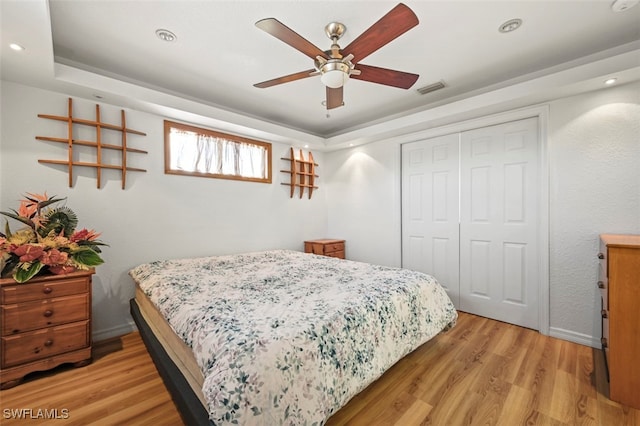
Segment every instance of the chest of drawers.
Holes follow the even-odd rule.
[[[20,284],[11,279],[0,279],[0,330],[1,334],[0,363],[1,388],[5,389],[19,384],[26,374],[36,371],[48,370],[64,363],[73,363],[77,366],[87,365],[91,360],[91,278],[94,270],[61,275],[53,275],[34,278],[26,283]]]
[[[310,240],[304,242],[305,248],[305,253],[311,253],[343,259],[345,259],[345,240],[331,239],[321,239],[317,240]]]
[[[609,374],[610,399],[640,410],[640,235],[609,235],[600,235],[599,269],[598,286],[601,290],[602,312],[602,345]]]

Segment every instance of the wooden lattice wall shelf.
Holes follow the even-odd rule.
[[[318,164],[314,162],[313,154],[310,151],[308,155],[308,160],[305,160],[301,149],[299,152],[299,158],[295,158],[295,153],[293,148],[290,148],[290,157],[288,158],[283,157],[282,160],[290,161],[290,170],[281,170],[281,172],[290,174],[290,182],[281,184],[284,185],[290,186],[290,197],[293,198],[295,191],[295,187],[299,188],[299,197],[303,198],[304,189],[308,188],[308,196],[311,200],[313,190],[318,188],[315,184],[315,178],[319,177],[316,173],[315,169]]]
[[[62,138],[43,136],[36,136],[37,140],[67,144],[68,156],[66,160],[56,160],[38,159],[39,163],[65,165],[68,169],[69,188],[73,186],[73,167],[90,167],[96,169],[97,188],[100,189],[102,184],[102,169],[115,169],[121,171],[122,189],[126,187],[126,172],[131,171],[146,172],[146,170],[127,166],[127,152],[147,154],[147,151],[133,148],[127,146],[127,134],[146,136],[146,133],[126,128],[125,110],[121,110],[121,125],[115,125],[102,122],[100,115],[100,106],[96,105],[95,120],[82,119],[73,116],[73,100],[68,98],[68,116],[58,116],[42,114],[38,114],[38,117],[48,119],[67,122],[67,138]],[[95,162],[78,161],[74,159],[74,146],[86,146],[95,148]],[[83,140],[74,138],[74,124],[95,127],[95,140]],[[117,131],[121,133],[121,145],[103,143],[103,130]],[[120,164],[109,164],[103,161],[103,150],[113,150],[121,152]]]

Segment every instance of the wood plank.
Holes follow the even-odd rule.
[[[36,140],[51,142],[62,143],[68,144],[68,138],[60,138],[40,136],[35,136]],[[97,143],[92,141],[82,140],[73,139],[72,143],[75,145],[87,146],[92,147],[97,147]],[[108,144],[101,144],[101,148],[122,151],[123,147],[118,145]],[[134,148],[126,147],[125,150],[129,152],[148,154],[148,151],[143,150]]]
[[[66,121],[64,122],[70,121],[73,123],[81,124],[90,126],[95,127],[97,124],[106,129],[120,131],[143,136],[146,136],[146,133],[131,129],[125,128],[115,125],[105,123],[101,123],[93,120],[82,119],[73,117],[69,120],[69,117],[58,116],[46,114],[38,114],[38,117],[60,121]]]
[[[68,150],[67,154],[68,158],[67,164],[68,170],[68,181],[69,187],[73,187],[73,141],[73,103],[72,98],[68,98],[68,117],[66,118],[68,130],[67,134],[68,136]]]
[[[118,165],[102,164],[86,162],[75,161],[71,163],[76,166],[112,169],[121,170],[124,168]],[[66,165],[69,163],[65,160],[55,160],[39,159],[38,162],[40,163],[49,164]],[[144,169],[129,167],[125,167],[126,170],[131,171],[135,171],[146,172],[146,170]]]

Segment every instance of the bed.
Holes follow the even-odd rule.
[[[446,293],[433,277],[418,272],[286,250],[269,251],[200,258],[164,260],[140,265],[129,272],[136,285],[136,296],[131,301],[131,311],[146,345],[186,424],[297,425],[320,425],[400,359],[439,333],[455,325],[457,313]]]

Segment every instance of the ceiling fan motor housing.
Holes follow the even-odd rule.
[[[335,42],[340,39],[346,30],[346,26],[344,24],[336,22],[331,22],[325,26],[325,32],[328,37]]]

